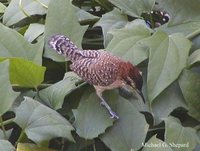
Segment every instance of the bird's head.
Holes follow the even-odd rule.
[[[144,98],[142,92],[142,88],[143,82],[142,73],[137,67],[132,65],[130,62],[126,62],[123,66],[124,70],[122,74],[124,75],[122,76],[124,81],[126,82],[124,83],[130,86],[138,92],[141,96],[144,101]]]

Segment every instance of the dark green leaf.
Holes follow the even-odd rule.
[[[155,0],[122,0],[124,1],[120,0],[109,0],[110,2],[118,7],[127,14],[134,17],[140,17],[140,15],[144,12],[150,12],[155,4]]]
[[[23,19],[32,15],[44,15],[46,13],[47,9],[46,7],[48,6],[49,0],[42,0],[38,1],[34,0],[21,0],[23,1],[17,0],[12,0],[6,10],[3,17],[3,23],[7,25],[7,26],[11,26],[11,25],[15,24]]]
[[[33,23],[34,24],[30,24],[30,25],[26,31],[24,35],[24,37],[27,41],[32,42],[33,41],[43,33],[44,33],[44,25],[43,24]]]
[[[149,37],[151,34],[151,30],[146,26],[144,22],[140,20],[136,20],[126,25],[125,27],[118,30],[116,30],[112,32],[113,36],[113,38],[110,42],[106,49],[115,55],[119,56],[128,61],[129,61],[134,64],[137,64],[141,62],[147,58],[148,48],[140,44],[141,41],[145,38]]]
[[[100,105],[100,101],[98,97],[97,97],[95,93],[85,93],[77,109],[73,111],[75,118],[74,126],[75,126],[77,134],[82,137],[86,139],[91,139],[96,137],[100,134],[104,133],[106,128],[110,127],[113,123],[113,121],[107,111],[101,106]]]
[[[184,70],[180,77],[179,82],[180,87],[184,97],[187,103],[189,108],[189,112],[188,113],[193,117],[200,121],[200,92],[199,94],[200,86],[200,74],[192,72],[193,71],[188,70]]]
[[[119,120],[115,121],[114,125],[110,128],[107,130],[105,134],[101,135],[101,139],[105,144],[109,148],[114,151],[126,151],[137,150],[141,148],[146,136],[149,125],[147,123],[144,116],[137,110],[134,105],[127,100],[121,97],[116,95],[116,93],[109,93],[109,95],[110,96],[106,97],[114,101],[115,101],[114,109],[119,116]]]
[[[112,37],[111,33],[108,33],[116,29],[119,29],[123,27],[127,24],[128,20],[127,16],[123,15],[122,14],[119,10],[115,8],[114,10],[103,15],[102,16],[100,19],[94,26],[101,26],[103,32],[104,40],[104,47],[106,47],[112,38]]]
[[[18,33],[14,30],[7,27],[2,24],[0,24],[0,57],[8,58],[13,57],[18,57],[26,59],[38,64],[42,64],[42,60],[43,46],[44,45],[43,41],[41,41],[35,44],[31,44],[25,40],[23,36]]]
[[[19,94],[19,92],[14,92],[12,89],[11,82],[10,84],[9,77],[9,61],[7,60],[5,61],[0,63],[0,72],[1,70],[0,75],[0,99],[1,97],[0,105],[1,103],[0,108],[0,116],[2,116],[5,112],[9,110],[15,100]]]
[[[71,1],[67,0],[55,0],[57,1],[52,0],[49,5],[46,21],[45,26],[45,39],[48,41],[50,37],[54,35],[55,34],[63,34],[70,38],[78,47],[81,47],[82,38],[87,28],[87,26],[80,26],[79,22],[78,24],[78,19],[76,15],[76,11],[74,7],[73,5],[72,7]],[[45,56],[46,57],[47,57],[57,61],[64,61],[64,58],[51,49],[49,49],[49,47],[46,43]]]
[[[155,134],[149,141],[144,144],[144,147],[142,151],[173,151],[168,144],[157,138]]]
[[[199,21],[200,17],[200,1],[196,0],[189,0],[191,1],[185,0],[175,0],[177,1],[171,0],[158,0],[159,5],[162,9],[167,11],[169,13],[170,17],[170,21],[168,26],[172,26],[186,23],[191,22]],[[191,13],[188,13],[189,12]]]
[[[40,91],[39,94],[40,98],[47,103],[53,108],[56,110],[61,108],[64,100],[65,96],[77,88],[76,83],[80,81],[81,79],[75,74],[71,72],[67,72],[64,79],[47,88]]]
[[[196,147],[197,143],[199,143],[200,142],[196,132],[193,128],[187,127],[183,127],[178,119],[171,116],[165,120],[165,128],[166,126],[165,135],[165,142],[169,144],[173,150],[174,151],[180,151],[180,149],[184,151],[191,151]],[[180,144],[187,145],[184,147],[178,147],[175,145]]]
[[[177,83],[178,82],[174,83],[165,89],[153,102],[151,106],[152,107],[152,111],[154,115],[154,119],[155,125],[159,124],[165,118],[167,118],[170,113],[175,109],[179,107],[182,107],[187,109],[187,106],[184,99],[182,95],[182,93]]]
[[[157,31],[152,37],[148,38],[143,41],[143,44],[147,45],[150,49],[149,63],[148,68],[147,87],[148,97],[151,102],[165,89],[174,81],[176,80],[184,67],[186,66],[187,62],[188,55],[191,44],[182,34],[177,34],[169,35],[169,36],[165,33],[161,31]]]
[[[16,116],[15,121],[22,129],[22,131],[24,131],[28,137],[30,139],[37,143],[42,143],[42,141],[46,141],[56,137],[64,137],[72,141],[74,140],[71,134],[71,131],[74,130],[74,129],[68,121],[55,111],[41,104],[35,100],[31,99],[32,98],[25,97],[25,99],[21,104],[16,110]]]

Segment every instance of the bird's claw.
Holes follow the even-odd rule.
[[[100,104],[101,106],[105,106],[108,111],[109,111],[110,117],[110,118],[114,119],[115,117],[115,119],[119,119],[119,116],[113,111],[112,110],[108,105],[106,102],[102,101]]]
[[[116,113],[111,110],[110,112],[109,110],[110,116],[113,120],[115,117],[115,119],[119,119],[119,117]]]

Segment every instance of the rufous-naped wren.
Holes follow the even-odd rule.
[[[142,75],[141,71],[136,67],[129,62],[123,61],[120,57],[115,56],[110,53],[103,50],[83,50],[79,48],[71,41],[66,36],[62,35],[55,35],[50,38],[49,43],[50,47],[54,49],[58,53],[65,57],[69,58],[72,63],[70,66],[71,70],[73,71],[85,81],[94,86],[97,95],[101,101],[101,105],[105,106],[109,112],[112,118],[118,119],[119,117],[110,107],[105,100],[102,95],[103,91],[111,89],[118,88],[128,85],[135,89],[143,98],[141,91],[143,82]]]

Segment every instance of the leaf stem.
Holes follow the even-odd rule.
[[[24,128],[21,132],[19,137],[15,143],[15,148],[19,142],[20,142],[23,137],[25,133],[25,132]]]
[[[3,116],[0,116],[0,120],[1,126],[3,131],[4,139],[7,139],[5,127],[2,117]]]
[[[13,84],[12,87],[14,90],[27,90],[34,89],[29,87],[24,87],[16,84]],[[37,89],[40,90],[48,87],[52,85],[53,84],[41,84],[37,86]]]
[[[28,15],[28,14],[24,9],[22,5],[22,0],[19,0],[19,7],[21,11],[22,11],[25,16],[30,17],[30,15]]]
[[[99,19],[100,18],[95,18],[93,19],[87,19],[79,21],[80,24],[83,25],[93,24],[97,22]]]
[[[166,128],[164,127],[159,127],[157,128],[153,128],[148,130],[148,132],[150,132],[160,130],[164,130]]]
[[[96,151],[96,147],[94,142],[93,147],[93,151]]]
[[[48,6],[43,3],[42,2],[38,0],[33,0],[37,2],[45,8],[48,9]]]
[[[0,123],[1,128],[4,124],[5,125],[12,123],[15,118],[10,118],[12,119],[9,119],[5,121],[2,122],[4,123]]]
[[[190,39],[190,40],[194,38],[200,34],[200,29],[198,29],[193,32],[187,35],[186,38]]]

